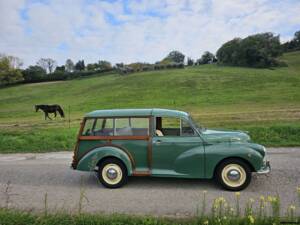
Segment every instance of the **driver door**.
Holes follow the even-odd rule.
[[[200,178],[204,176],[204,148],[202,140],[197,132],[193,128],[190,123],[184,119],[173,117],[155,117],[155,131],[152,140],[152,176],[170,176],[183,177]]]

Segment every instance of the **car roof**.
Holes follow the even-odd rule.
[[[119,117],[128,116],[155,116],[161,116],[182,117],[187,118],[189,117],[188,113],[182,111],[167,109],[153,108],[149,108],[147,109],[115,109],[97,110],[90,112],[85,115],[85,117],[116,117],[121,116]]]

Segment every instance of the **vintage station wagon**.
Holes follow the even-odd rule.
[[[111,188],[120,187],[126,183],[128,176],[148,176],[167,177],[216,179],[226,190],[237,191],[246,188],[251,180],[251,173],[264,174],[270,172],[270,166],[266,158],[266,152],[263,146],[251,142],[250,138],[245,132],[235,131],[210,130],[201,127],[196,124],[188,113],[175,110],[152,108],[154,109],[129,109],[99,110],[87,113],[82,122],[73,158],[72,167],[77,170],[84,171],[97,171],[100,182],[106,187]]]

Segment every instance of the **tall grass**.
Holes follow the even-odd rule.
[[[300,223],[300,218],[297,214],[297,208],[300,208],[300,201],[298,206],[292,204],[287,207],[285,216],[280,214],[283,210],[281,209],[279,196],[262,196],[258,197],[258,202],[254,199],[250,198],[245,207],[243,213],[240,207],[240,200],[241,194],[238,192],[234,194],[236,201],[232,205],[223,197],[219,197],[213,200],[211,212],[206,212],[207,201],[206,197],[207,191],[203,192],[200,198],[201,203],[201,212],[199,213],[198,208],[195,216],[187,218],[172,218],[145,216],[137,216],[121,214],[90,214],[82,212],[83,206],[89,202],[86,200],[84,188],[80,188],[80,193],[78,207],[78,211],[75,211],[67,213],[63,211],[48,213],[47,203],[48,199],[46,193],[44,198],[45,205],[43,213],[39,213],[30,211],[29,212],[17,210],[10,207],[4,207],[0,208],[0,225],[22,225],[33,224],[37,225],[41,224],[45,225],[64,224],[68,225],[87,224],[91,225],[96,224],[112,224],[119,225],[123,224],[136,225],[140,224],[151,225],[191,224],[194,225],[230,225],[234,224],[249,225],[263,225],[296,224]],[[297,190],[297,194],[300,200],[300,186]],[[258,208],[254,207],[257,202]]]

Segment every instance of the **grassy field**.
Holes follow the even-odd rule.
[[[167,70],[136,73],[125,76],[114,74],[60,82],[50,82],[20,85],[0,89],[0,152],[37,152],[67,150],[71,149],[74,144],[77,130],[81,119],[85,113],[96,109],[154,107],[177,109],[190,112],[197,121],[206,127],[219,127],[233,129],[248,130],[255,141],[270,146],[300,146],[300,52],[292,52],[284,55],[281,59],[288,63],[287,67],[268,69],[259,69],[232,67],[225,67],[214,65],[196,66],[183,69]],[[55,104],[62,105],[68,118],[49,121],[44,121],[42,112],[35,113],[34,104]],[[70,129],[68,121],[69,108],[70,110]]]

